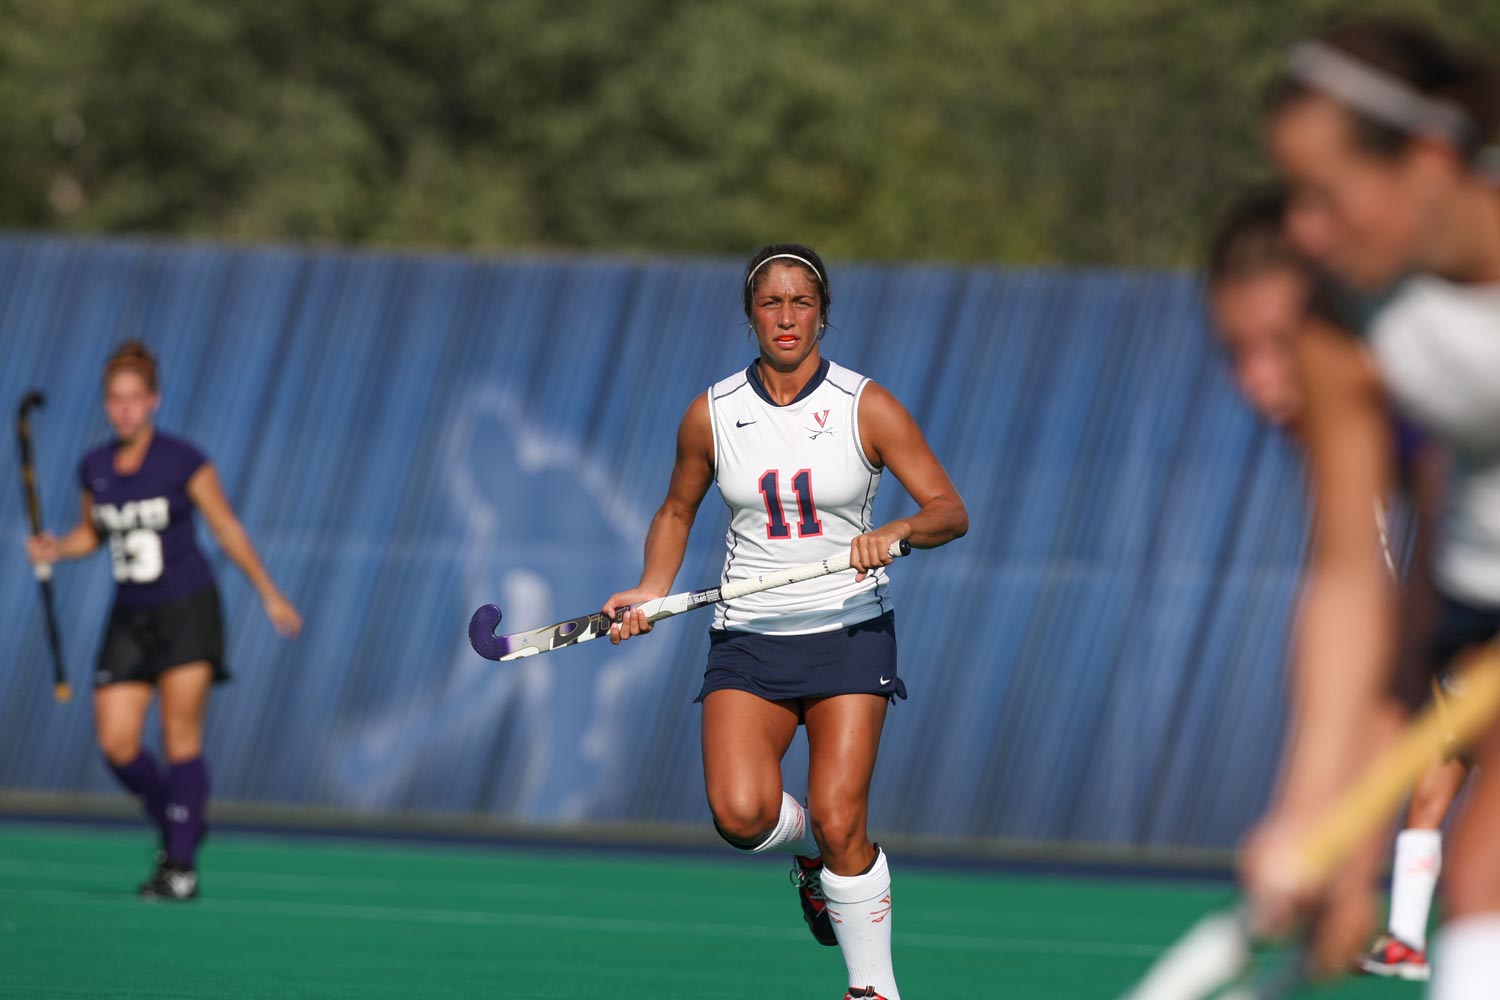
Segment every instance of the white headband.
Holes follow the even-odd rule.
[[[1462,147],[1474,138],[1475,124],[1469,115],[1451,102],[1429,98],[1398,78],[1323,43],[1309,42],[1296,46],[1291,53],[1290,70],[1294,78],[1341,101],[1357,111],[1384,124],[1407,132],[1432,135],[1446,139]]]
[[[807,267],[813,272],[821,288],[823,284],[823,278],[819,269],[810,261],[800,256],[789,253],[782,253],[770,256],[756,265],[747,276],[745,286],[747,291],[751,286],[755,275],[763,266],[771,261],[779,259],[789,259],[799,262]]]
[[[1438,137],[1452,143],[1466,154],[1477,137],[1478,126],[1470,114],[1451,102],[1425,96],[1400,79],[1323,43],[1309,42],[1294,47],[1290,60],[1291,75],[1296,79],[1339,100],[1358,112],[1401,131]],[[1500,184],[1500,145],[1491,144],[1480,149],[1471,157],[1474,169],[1493,183]]]

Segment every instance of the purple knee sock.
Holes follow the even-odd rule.
[[[188,868],[195,868],[195,853],[202,835],[205,808],[209,792],[208,774],[202,756],[170,765],[168,771],[168,799],[165,812],[168,822],[166,850],[172,860]]]
[[[111,771],[119,782],[139,799],[147,815],[161,832],[164,844],[167,838],[166,808],[167,800],[167,789],[155,759],[143,748],[132,761],[123,765],[117,765],[106,760]]]

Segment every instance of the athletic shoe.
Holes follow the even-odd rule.
[[[827,946],[837,946],[837,941],[827,909],[820,878],[822,866],[819,860],[796,855],[790,874],[792,884],[798,889],[804,918],[814,938],[821,944]]]
[[[1388,934],[1384,934],[1377,938],[1371,949],[1359,962],[1360,969],[1371,975],[1415,981],[1427,981],[1430,976],[1430,969],[1424,951],[1414,949]]]
[[[843,1000],[885,1000],[885,998],[879,994],[871,987],[860,989],[851,987]]]
[[[198,894],[198,878],[196,870],[187,868],[167,858],[157,869],[151,878],[139,888],[138,893],[141,898],[151,900],[161,900],[180,901],[194,899]]]

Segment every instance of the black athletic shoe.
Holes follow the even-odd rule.
[[[821,886],[822,865],[818,860],[796,855],[790,875],[792,884],[798,889],[803,915],[812,935],[821,945],[834,947],[838,944]]]
[[[846,994],[844,1000],[885,1000],[885,998],[876,992],[872,987],[862,988],[855,988],[851,987]]]
[[[153,876],[139,887],[138,894],[142,899],[155,900],[182,901],[192,899],[198,896],[198,878],[196,870],[185,867],[168,858],[158,866]]]

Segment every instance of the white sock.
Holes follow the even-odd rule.
[[[1441,866],[1441,833],[1437,830],[1405,829],[1396,838],[1388,930],[1391,935],[1416,950],[1425,950],[1430,909]]]
[[[753,854],[776,850],[784,851],[798,855],[815,858],[820,854],[812,833],[812,827],[807,810],[789,794],[783,791],[781,809],[777,825],[762,843],[750,849]]]
[[[822,888],[835,933],[846,963],[851,988],[872,988],[888,1000],[899,1000],[891,958],[891,882],[885,853],[877,848],[877,858],[868,873],[855,876],[840,876],[824,868],[821,878]]]
[[[1496,984],[1500,982],[1500,914],[1491,913],[1457,919],[1444,925],[1436,941],[1432,965],[1433,973],[1428,1000],[1493,1000],[1496,994]]]

